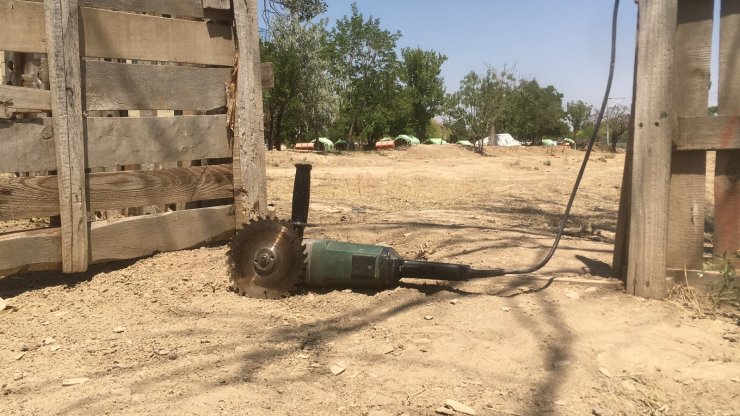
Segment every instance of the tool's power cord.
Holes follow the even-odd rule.
[[[583,176],[599,130],[602,119],[606,109],[611,88],[615,63],[616,45],[617,19],[619,4],[619,0],[615,0],[612,20],[611,43],[611,52],[610,65],[607,83],[605,93],[599,113],[578,174],[556,236],[552,246],[546,256],[538,263],[530,267],[519,269],[485,269],[471,270],[470,278],[476,278],[493,277],[514,274],[525,274],[534,272],[542,268],[550,261],[558,247],[560,241],[562,237],[574,201]]]

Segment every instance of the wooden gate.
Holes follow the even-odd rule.
[[[702,271],[705,235],[707,151],[717,152],[714,173],[714,213],[713,252],[719,255],[734,253],[740,248],[740,0],[721,0],[719,22],[713,22],[714,0],[640,0],[639,5],[639,22],[632,129],[633,139],[628,148],[615,248],[614,272],[626,280],[628,292],[647,297],[663,298],[675,278],[700,275]],[[719,24],[719,57],[718,114],[708,115],[707,106],[710,83],[710,62],[713,24]]]
[[[21,57],[25,54],[44,54],[38,71],[22,79],[38,88],[4,85],[0,89],[0,221],[38,217],[51,218],[51,227],[0,234],[0,276],[25,271],[62,268],[64,272],[82,272],[92,263],[140,257],[157,252],[182,249],[227,238],[250,217],[266,212],[261,73],[269,80],[269,71],[260,71],[256,0],[219,0],[48,0],[44,1],[0,0],[0,48],[7,57]],[[6,72],[19,68],[6,59]]]

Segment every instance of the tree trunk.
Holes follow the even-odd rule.
[[[491,125],[489,132],[489,142],[491,145],[498,146],[499,144],[497,139],[496,138],[496,124],[494,120]]]

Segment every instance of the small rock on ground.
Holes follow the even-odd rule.
[[[331,373],[336,376],[344,372],[346,368],[346,364],[344,362],[340,361],[331,366],[330,369]]]
[[[122,388],[118,388],[111,390],[111,394],[121,396],[127,396],[132,394],[131,388],[129,387],[120,387]]]
[[[476,410],[469,406],[460,402],[448,398],[445,402],[445,406],[453,409],[454,411],[469,415],[475,415],[477,414]]]
[[[454,411],[451,409],[443,406],[438,408],[434,411],[438,414],[447,415],[454,415]]]
[[[595,416],[613,416],[614,414],[612,411],[605,409],[597,407],[592,409],[592,415]]]
[[[62,386],[71,386],[85,383],[89,381],[89,378],[83,377],[80,377],[76,378],[64,379],[62,382]]]

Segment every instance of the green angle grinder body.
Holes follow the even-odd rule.
[[[400,278],[415,278],[454,281],[467,281],[469,277],[470,267],[466,265],[405,260],[392,248],[384,246],[352,243],[330,240],[317,240],[308,239],[303,240],[307,262],[303,279],[303,285],[311,287],[334,288],[350,288],[383,289],[397,286]]]

